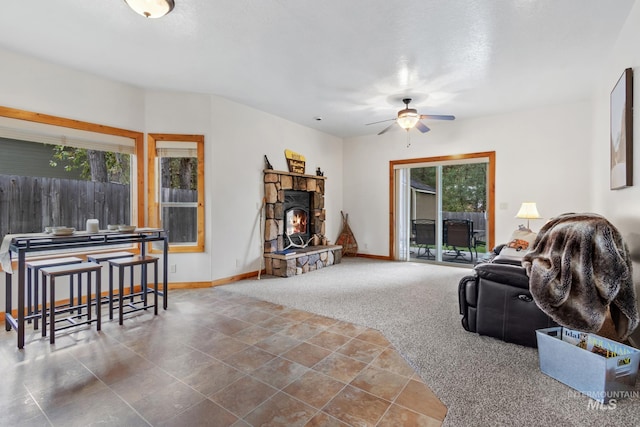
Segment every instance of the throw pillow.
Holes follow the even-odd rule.
[[[520,229],[513,232],[509,241],[501,251],[499,257],[507,260],[514,261],[520,260],[531,248],[538,234],[528,229]]]
[[[535,240],[538,234],[527,229],[520,229],[513,232],[511,237],[506,247],[514,249],[517,251],[528,251]]]

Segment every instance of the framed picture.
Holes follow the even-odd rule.
[[[627,68],[624,72],[611,92],[610,101],[610,188],[613,190],[628,187],[633,185],[633,72],[631,68]]]

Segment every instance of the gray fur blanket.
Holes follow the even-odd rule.
[[[638,325],[639,318],[632,276],[632,264],[627,247],[618,230],[601,215],[585,213],[581,214],[565,214],[552,219],[542,227],[530,251],[524,256],[522,264],[530,278],[529,284],[531,293],[538,306],[560,325],[587,332],[597,332],[602,327],[608,308],[620,339],[625,340]]]

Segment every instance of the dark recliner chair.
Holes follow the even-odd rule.
[[[504,341],[531,347],[537,347],[536,330],[558,325],[536,305],[529,291],[529,279],[524,268],[519,265],[507,263],[502,263],[498,260],[477,265],[474,269],[474,275],[464,277],[459,283],[459,300],[460,312],[463,316],[461,325],[468,331],[497,338]]]

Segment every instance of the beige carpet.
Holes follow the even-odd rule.
[[[537,350],[466,332],[461,326],[457,298],[457,286],[460,278],[470,273],[469,269],[424,264],[379,261],[357,258],[345,258],[341,264],[292,278],[277,278],[270,276],[237,282],[223,288],[231,291],[381,330],[416,370],[449,409],[444,426],[587,426],[625,426],[640,425],[640,387],[636,397],[620,400],[614,410],[588,410],[589,399],[539,371]]]

